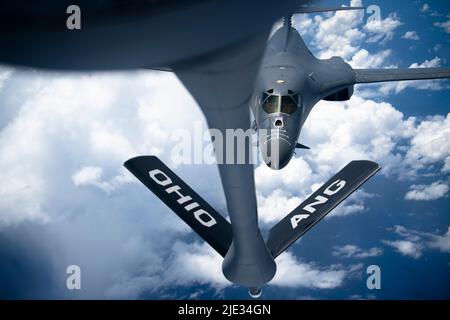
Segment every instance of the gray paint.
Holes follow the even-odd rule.
[[[267,164],[274,169],[281,169],[291,160],[302,127],[315,104],[322,99],[335,100],[349,99],[353,91],[353,85],[357,83],[356,74],[360,78],[367,73],[363,70],[353,70],[341,57],[319,60],[311,54],[297,30],[285,23],[265,44],[264,32],[246,44],[226,53],[219,58],[194,67],[173,68],[180,79],[198,102],[211,128],[217,128],[223,131],[227,128],[249,129],[250,125],[249,105],[255,117],[258,130],[263,129],[271,130],[275,129],[283,139],[271,145],[273,157],[265,158]],[[254,185],[253,165],[218,165],[227,202],[227,206],[234,234],[234,239],[223,263],[223,271],[226,278],[237,284],[252,287],[260,287],[272,279],[276,271],[276,265],[258,228],[257,209]],[[268,114],[261,108],[261,94],[272,88],[275,95],[286,95],[289,89],[301,96],[301,104],[296,112],[291,115],[280,113]],[[424,74],[429,78],[435,77],[437,71],[421,69],[420,79],[424,79]],[[390,70],[384,70],[385,79],[378,76],[375,80],[380,81],[393,79]],[[266,141],[258,141],[264,156],[267,146]],[[256,83],[251,97],[247,98],[248,90],[251,83]],[[283,122],[283,128],[276,128],[274,121],[281,118]],[[450,68],[440,73],[450,77]],[[276,83],[281,79],[285,80],[283,84]],[[343,91],[344,99],[338,93]]]
[[[279,155],[277,160],[270,159],[271,168],[281,169],[291,158],[303,125],[314,105],[322,99],[343,100],[350,97],[355,83],[449,77],[450,69],[410,71],[382,70],[353,70],[339,56],[322,61],[311,55],[297,31],[287,24],[266,43],[270,28],[276,19],[310,1],[292,0],[281,1],[263,0],[256,2],[221,0],[217,1],[173,2],[133,1],[133,11],[120,5],[120,1],[78,1],[80,7],[91,10],[80,31],[67,31],[60,13],[70,1],[44,1],[22,7],[11,2],[0,6],[0,42],[9,44],[0,51],[0,62],[14,65],[65,70],[111,70],[144,68],[174,71],[198,103],[210,127],[224,131],[228,128],[250,129],[250,108],[254,113],[259,129],[273,129],[277,117],[283,121],[283,134],[286,141],[271,149],[271,153]],[[249,162],[241,165],[218,165],[234,236],[233,242],[224,259],[223,274],[234,283],[252,287],[259,287],[271,280],[275,273],[276,266],[258,227],[253,165]],[[302,101],[297,112],[289,116],[284,114],[268,115],[261,110],[260,97],[267,89],[274,89],[274,94],[285,95],[289,89],[300,95]],[[286,85],[277,85],[276,80],[284,76]],[[311,8],[310,12],[317,12],[318,8]],[[283,72],[279,66],[287,67]],[[39,10],[43,6],[49,10]]]

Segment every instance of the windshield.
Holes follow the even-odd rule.
[[[280,97],[276,95],[270,95],[263,103],[263,109],[268,113],[277,113],[279,108],[279,103]]]
[[[296,100],[297,100],[295,96],[282,96],[281,101],[281,113],[291,114],[295,112],[297,109],[298,104]]]
[[[297,110],[299,102],[298,101],[298,95],[289,95],[287,96],[269,95],[265,93],[263,95],[263,101],[262,106],[265,112],[270,114],[273,113],[278,113],[293,114]]]

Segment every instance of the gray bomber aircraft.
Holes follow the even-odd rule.
[[[319,1],[292,0],[278,1],[269,0],[249,1],[217,0],[213,1],[173,1],[63,0],[59,1],[42,0],[25,3],[8,1],[0,4],[0,40],[4,45],[0,51],[0,62],[12,65],[59,70],[80,71],[142,69],[173,71],[198,103],[210,128],[215,128],[224,134],[226,129],[249,129],[251,125],[250,109],[255,117],[253,128],[270,132],[266,139],[259,142],[264,161],[273,169],[281,169],[288,164],[296,148],[308,148],[298,142],[301,129],[314,105],[320,100],[343,101],[351,98],[355,84],[390,81],[450,78],[450,68],[396,69],[353,69],[339,56],[324,61],[314,57],[290,22],[291,14],[360,9],[344,7],[333,8],[316,6]],[[258,226],[253,165],[248,159],[242,164],[218,164],[231,224],[155,156],[140,156],[124,162],[126,167],[223,257],[223,274],[233,283],[249,287],[251,297],[258,297],[261,293],[261,287],[272,279],[276,271],[275,259],[300,237],[379,170],[380,166],[374,162],[361,160],[351,162],[271,229],[265,241]],[[66,8],[75,3],[82,9],[81,30],[66,29]],[[284,16],[284,24],[268,39],[272,24]]]

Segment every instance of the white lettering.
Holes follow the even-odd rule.
[[[328,200],[329,199],[320,195],[319,195],[314,199],[317,200],[309,204],[302,208],[306,211],[311,212],[309,213],[313,213],[316,211],[316,207],[315,209],[314,206],[326,203]]]
[[[155,169],[151,171],[150,170],[149,175],[152,179],[153,180],[159,184],[159,185],[164,186],[171,184],[172,184],[172,180],[163,172],[158,169]],[[164,178],[164,180],[159,180],[157,177],[157,175],[162,175]]]
[[[80,30],[81,28],[81,10],[79,6],[75,5],[71,5],[67,7],[66,12],[68,14],[72,14],[67,18],[66,23],[66,27],[70,30]]]
[[[193,199],[189,196],[186,196],[182,195],[179,191],[181,188],[177,185],[175,185],[166,189],[166,192],[170,194],[174,192],[179,196],[179,199],[176,201],[180,204],[182,204],[191,200]]]
[[[210,227],[216,224],[217,223],[215,219],[206,211],[202,209],[200,209],[194,212],[194,217],[201,223],[205,226],[208,227]],[[205,216],[209,218],[209,220],[207,221],[203,220],[203,218],[201,218]]]
[[[346,184],[346,181],[338,179],[339,180],[334,181],[329,187],[324,190],[324,194],[330,196],[331,196],[337,193],[343,189],[341,188],[344,188]],[[338,187],[333,190],[332,187],[336,186]]]
[[[295,229],[297,227],[299,222],[304,219],[308,218],[310,216],[307,214],[301,214],[297,215],[294,215],[291,219],[291,224],[293,229]]]
[[[69,265],[66,270],[66,273],[69,274],[69,275],[66,281],[66,285],[67,289],[72,290],[76,289],[79,290],[81,289],[81,270],[79,266],[77,265]]]
[[[371,275],[367,278],[366,285],[369,290],[373,290],[375,289],[380,290],[381,288],[381,270],[379,266],[377,265],[370,265],[369,267],[368,265],[366,272]]]
[[[170,177],[165,173],[158,169],[155,169],[148,172],[151,179],[161,186],[164,187],[169,186],[165,190],[167,194],[172,194],[174,193],[178,196],[177,203],[181,205],[186,203],[192,200],[192,197],[188,195],[183,195],[181,191],[181,187],[177,185],[170,186],[173,183]],[[200,208],[194,212],[194,218],[198,221],[203,225],[207,227],[211,227],[217,223],[216,219],[208,212]],[[200,206],[197,202],[193,202],[184,206],[185,211],[191,211],[196,208]]]

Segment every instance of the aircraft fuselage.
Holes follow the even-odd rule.
[[[259,147],[265,163],[273,169],[280,170],[288,164],[294,153],[302,127],[313,107],[318,101],[343,89],[353,92],[349,85],[351,77],[336,78],[335,87],[332,92],[326,89],[334,75],[352,75],[350,66],[337,56],[327,60],[320,60],[314,57],[305,44],[299,33],[290,24],[286,24],[276,31],[268,41],[267,46],[257,79],[254,93],[251,100],[251,107],[258,130],[265,130],[264,136],[260,134]],[[329,80],[323,77],[324,72],[330,72]]]

